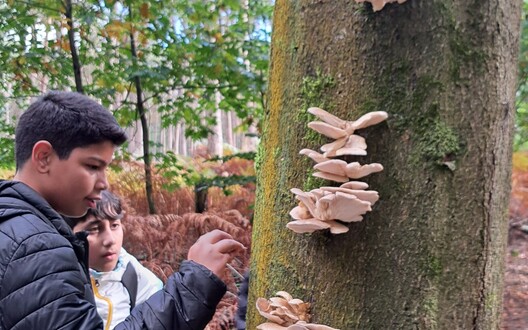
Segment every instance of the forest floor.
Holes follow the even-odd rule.
[[[516,224],[510,223],[509,239],[507,253],[507,260],[505,276],[505,282],[503,298],[502,330],[523,330],[528,329],[528,229],[525,233],[523,230],[527,224],[517,223]]]

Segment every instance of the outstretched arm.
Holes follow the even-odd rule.
[[[244,251],[245,247],[239,242],[233,239],[232,236],[227,233],[220,230],[214,230],[201,236],[193,246],[189,250],[188,255],[188,259],[200,264],[208,268],[215,274],[220,277],[226,266],[226,264],[232,260],[234,256]]]
[[[198,240],[190,249],[188,255],[189,260],[182,263],[180,271],[170,276],[164,288],[152,296],[144,303],[135,307],[129,317],[115,328],[116,330],[125,329],[163,329],[196,330],[204,329],[213,316],[217,306],[226,291],[226,286],[219,277],[223,272],[227,263],[238,253],[245,249],[243,245],[233,239],[231,235],[219,230],[215,230],[202,236]]]

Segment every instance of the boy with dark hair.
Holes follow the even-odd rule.
[[[88,273],[86,235],[74,235],[62,216],[80,217],[100,199],[101,192],[108,187],[105,171],[112,159],[115,148],[126,140],[126,135],[108,110],[84,95],[70,92],[51,92],[36,100],[20,118],[15,131],[15,150],[17,170],[13,181],[0,181],[0,329],[103,329],[103,322],[97,313]],[[244,247],[226,233],[217,230],[204,235],[189,249],[188,260],[183,262],[179,272],[170,276],[164,288],[133,309],[130,316],[115,329],[203,329],[213,315],[216,307],[226,290],[225,284],[215,275],[222,274],[226,263]]]
[[[137,259],[126,251],[122,246],[124,233],[122,221],[124,216],[120,198],[107,190],[101,192],[101,199],[96,202],[96,209],[91,209],[82,217],[65,219],[75,233],[86,231],[89,245],[89,264],[91,281],[98,313],[103,320],[106,329],[112,329],[129,315],[134,306],[144,302],[163,287],[162,281],[148,269],[141,265]]]

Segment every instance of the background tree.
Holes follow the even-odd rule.
[[[253,329],[263,320],[253,307],[256,297],[268,297],[283,289],[312,304],[313,321],[342,329],[497,329],[499,323],[509,188],[521,3],[517,1],[473,1],[409,0],[401,5],[389,4],[381,12],[373,12],[370,4],[357,4],[353,1],[282,1],[277,1],[274,14],[270,77],[270,94],[258,164],[258,185],[253,238],[248,328]],[[386,170],[367,178],[371,188],[380,192],[381,199],[362,222],[352,224],[348,233],[336,236],[324,232],[298,236],[284,227],[290,219],[288,212],[296,205],[289,188],[298,187],[307,190],[329,183],[310,178],[312,161],[297,154],[302,147],[316,149],[326,141],[308,130],[306,124],[315,118],[305,112],[308,106],[321,106],[341,118],[352,120],[369,111],[382,110],[389,112],[388,122],[360,132],[367,138],[369,156],[358,158],[361,163],[381,162]]]
[[[227,112],[235,114],[242,121],[241,130],[246,132],[250,123],[257,122],[262,112],[267,64],[268,36],[271,4],[269,0],[253,1],[250,5],[244,2],[223,0],[206,2],[177,0],[165,1],[135,1],[95,0],[83,1],[30,0],[26,1],[10,1],[0,4],[0,32],[5,37],[0,42],[0,57],[7,66],[1,74],[0,102],[6,117],[16,116],[20,110],[26,107],[32,97],[51,89],[74,89],[96,97],[112,110],[122,125],[129,127],[133,142],[137,142],[143,149],[141,154],[129,144],[128,151],[145,162],[145,187],[152,214],[156,212],[152,196],[151,163],[173,150],[173,146],[166,147],[160,144],[162,133],[182,123],[187,137],[197,140],[206,138],[215,126],[217,116],[205,116],[206,113]],[[8,122],[3,130],[7,138],[12,125]]]

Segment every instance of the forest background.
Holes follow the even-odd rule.
[[[162,1],[103,1],[7,0],[0,4],[0,62],[3,68],[0,75],[0,163],[3,178],[12,177],[14,169],[13,135],[17,117],[35,97],[48,90],[74,90],[94,97],[110,109],[129,134],[131,140],[119,150],[110,172],[111,189],[122,196],[127,205],[126,248],[164,279],[177,268],[188,248],[200,235],[214,228],[224,229],[250,247],[252,210],[255,188],[255,171],[253,163],[258,145],[260,123],[266,104],[266,89],[273,4],[273,0]],[[527,296],[528,270],[524,245],[528,214],[528,155],[528,0],[524,0],[523,29],[519,60],[519,80],[512,184],[509,260],[507,272],[503,324],[505,329],[528,327]],[[249,263],[250,249],[246,254],[236,259],[225,276],[230,292],[222,301],[208,329],[232,329],[236,303],[237,287]]]

